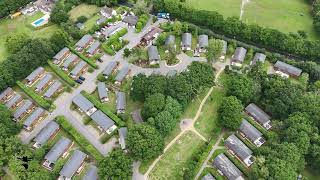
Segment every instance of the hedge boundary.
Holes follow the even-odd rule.
[[[82,54],[78,52],[73,48],[69,46],[68,47],[72,53],[76,54],[76,55],[86,62],[92,67],[95,69],[98,69],[98,65],[93,62]]]
[[[57,66],[53,64],[49,59],[48,62],[48,63],[50,67],[52,70],[53,71],[62,79],[69,85],[73,87],[77,86],[76,85],[75,81],[72,79]]]

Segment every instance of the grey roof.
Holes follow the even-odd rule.
[[[199,35],[198,39],[199,45],[200,48],[204,48],[208,47],[208,35]]]
[[[117,110],[120,110],[125,109],[126,103],[125,93],[123,92],[117,92],[117,101],[116,99],[117,106]]]
[[[112,15],[113,9],[106,6],[105,5],[102,9],[101,7],[101,11],[103,11],[103,13],[108,14],[110,17]]]
[[[149,61],[158,60],[160,60],[160,57],[158,51],[157,46],[150,46],[149,45],[148,50]]]
[[[100,46],[100,42],[99,41],[95,41],[88,49],[86,52],[90,54],[94,54],[94,53]]]
[[[33,106],[33,103],[29,100],[24,100],[23,104],[17,109],[13,115],[14,118],[17,119],[24,113],[28,110]]]
[[[222,48],[222,54],[226,54],[227,52],[227,41],[223,40],[221,40],[223,45]]]
[[[62,84],[60,81],[56,80],[50,88],[45,92],[44,97],[50,98],[61,86]]]
[[[106,131],[115,124],[113,120],[112,120],[100,110],[98,110],[95,112],[90,116],[93,121],[99,126]]]
[[[247,50],[245,48],[241,47],[237,47],[234,54],[232,59],[234,60],[243,62],[245,58]]]
[[[105,22],[107,19],[106,17],[103,17],[99,18],[96,22],[97,24],[101,24]]]
[[[144,35],[143,34],[142,40],[148,41],[153,40],[156,36],[158,34],[163,32],[163,30],[157,27],[153,27],[153,28]]]
[[[79,94],[75,96],[72,100],[73,103],[79,107],[82,111],[86,112],[93,108],[94,106],[90,101],[81,94]]]
[[[76,24],[76,25],[78,29],[83,29],[84,28],[84,24],[79,22]]]
[[[98,92],[100,99],[107,98],[108,96],[107,89],[106,91],[106,86],[104,82],[98,82],[97,86],[98,90]]]
[[[178,73],[177,70],[172,70],[172,69],[168,71],[167,75],[168,77],[172,77],[176,75]]]
[[[87,63],[83,61],[80,61],[73,69],[70,73],[70,74],[74,75],[78,75],[81,70],[87,65]]]
[[[46,74],[39,82],[36,86],[36,90],[37,89],[41,90],[43,88],[49,83],[52,78],[52,75],[50,74]]]
[[[253,152],[239,139],[233,134],[226,139],[225,144],[228,148],[234,152],[237,156],[238,157],[243,161],[252,155]]]
[[[22,96],[21,95],[16,93],[5,105],[9,108],[11,108],[16,102],[22,98]]]
[[[253,142],[262,136],[262,133],[256,129],[253,125],[250,124],[247,120],[243,119],[242,124],[241,122],[240,128],[239,128],[241,132],[245,134],[247,138],[251,140]]]
[[[71,63],[75,62],[78,58],[78,56],[72,53],[64,62],[62,66],[64,68],[68,68],[69,67]]]
[[[270,121],[271,117],[267,114],[261,109],[256,105],[253,103],[252,103],[248,105],[245,109],[253,118],[261,124],[263,125],[264,124]]]
[[[191,46],[192,42],[192,37],[191,33],[183,33],[182,36],[182,45],[185,46]]]
[[[207,174],[203,177],[202,178],[201,180],[215,180],[215,178],[209,173]]]
[[[121,82],[122,82],[129,72],[130,71],[129,66],[126,66],[122,68],[119,72],[115,78],[116,81]]]
[[[59,129],[59,125],[54,121],[50,121],[40,132],[35,138],[34,141],[37,143],[42,145],[47,142],[54,133]]]
[[[213,165],[221,171],[224,175],[225,176],[230,180],[235,180],[241,176],[242,176],[242,172],[226,157],[223,153],[220,153],[214,160]]]
[[[264,63],[266,58],[266,55],[261,53],[256,53],[252,61],[253,66],[255,64],[257,63],[255,62],[259,62]]]
[[[110,75],[116,67],[118,63],[115,61],[111,61],[106,67],[103,72],[103,75],[106,76]]]
[[[107,29],[102,32],[104,35],[104,36],[108,36],[107,37],[111,34],[119,29],[123,29],[122,28],[120,24],[119,24],[112,26],[107,28]]]
[[[69,52],[69,49],[66,47],[65,47],[57,53],[53,58],[59,60],[67,53]]]
[[[71,140],[65,137],[61,137],[57,143],[53,146],[47,154],[46,154],[44,159],[50,162],[51,163],[55,163],[59,158],[71,144],[72,142]]]
[[[84,35],[78,42],[77,42],[75,46],[82,48],[94,38],[89,34]]]
[[[174,46],[175,42],[175,36],[173,35],[169,35],[166,40],[165,43],[165,45],[169,46],[167,45],[172,45],[173,44]]]
[[[281,61],[277,61],[274,66],[276,68],[280,70],[296,76],[300,76],[300,75],[302,72],[302,70],[293,66],[288,64]]]
[[[77,150],[75,150],[72,155],[71,157],[63,167],[59,174],[62,176],[67,178],[71,178],[79,168],[81,166],[87,155],[81,151]]]
[[[12,92],[13,92],[13,89],[10,87],[6,88],[0,95],[0,100],[4,98],[6,96]]]
[[[138,18],[137,16],[130,15],[125,17],[124,17],[122,21],[129,24],[130,25],[136,26],[135,25],[137,24]]]
[[[86,173],[83,177],[82,180],[98,180],[98,176],[97,167],[92,165],[90,165],[90,167]]]
[[[27,127],[30,127],[34,122],[36,120],[46,111],[42,108],[41,107],[37,107],[28,118],[24,121],[23,125]]]
[[[26,80],[31,81],[32,81],[40,74],[44,71],[44,68],[42,67],[38,67],[37,69],[33,71],[30,75],[26,77]]]
[[[122,149],[125,149],[126,147],[126,138],[128,133],[128,129],[125,127],[120,128],[118,129],[119,135],[119,143]]]

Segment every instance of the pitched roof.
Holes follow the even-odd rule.
[[[32,81],[40,74],[44,71],[44,68],[42,67],[38,67],[37,69],[33,71],[30,75],[26,77],[26,80],[31,81]]]
[[[64,62],[62,66],[64,68],[68,68],[71,63],[75,62],[78,58],[78,56],[72,53]]]
[[[223,40],[221,40],[223,45],[222,48],[222,54],[226,54],[227,52],[227,41]]]
[[[103,75],[106,76],[110,75],[116,67],[118,63],[115,61],[111,61],[106,67],[103,72]]]
[[[167,46],[173,44],[175,44],[175,36],[173,35],[169,35],[166,40],[165,42],[165,46],[166,44]]]
[[[87,34],[83,36],[75,45],[75,46],[83,48],[86,44],[90,42],[93,38],[90,34]]]
[[[243,62],[245,58],[247,50],[245,48],[241,47],[237,47],[234,54],[232,59],[235,60]]]
[[[230,180],[238,180],[236,179],[243,175],[242,174],[242,173],[226,156],[222,153],[221,152],[214,160],[213,165],[221,171],[224,175],[225,176]]]
[[[52,135],[59,129],[59,125],[54,121],[51,121],[40,131],[39,135],[38,133],[34,140],[35,142],[42,145],[47,142]]]
[[[117,98],[116,102],[117,106],[117,110],[120,110],[125,109],[126,103],[125,93],[123,92],[117,92]]]
[[[100,42],[99,41],[95,41],[88,49],[86,52],[90,54],[93,54],[100,46]]]
[[[52,78],[52,74],[49,74],[49,73],[45,75],[39,82],[36,86],[36,89],[40,89],[39,90],[43,88],[49,83]]]
[[[59,174],[62,176],[67,178],[71,178],[79,168],[85,159],[87,155],[81,151],[77,150],[75,150],[72,155],[71,157],[63,167]]]
[[[250,103],[245,109],[253,118],[261,124],[263,125],[264,124],[270,121],[271,117],[267,114],[261,109],[256,105],[254,103]]]
[[[115,78],[116,81],[121,82],[122,82],[129,72],[130,71],[129,66],[126,66],[122,68],[119,72]]]
[[[19,101],[22,97],[20,94],[16,93],[5,105],[9,108],[11,108],[17,101],[18,103],[18,99]]]
[[[200,48],[204,48],[208,47],[208,35],[206,35],[202,34],[204,35],[199,35],[198,39],[199,45]]]
[[[201,180],[215,180],[215,178],[209,173],[207,174],[203,177],[202,178]]]
[[[90,167],[86,173],[83,177],[82,180],[98,180],[98,176],[97,167],[92,165],[90,165]]]
[[[75,96],[72,100],[73,103],[79,107],[82,111],[86,112],[93,108],[94,106],[90,101],[81,94],[79,94]]]
[[[128,129],[125,127],[120,128],[118,129],[119,135],[119,143],[122,149],[125,149],[126,147],[126,138],[128,133]]]
[[[135,26],[137,24],[138,18],[137,16],[130,15],[125,17],[124,17],[122,21],[131,25]]]
[[[13,115],[14,119],[18,119],[19,117],[33,106],[33,103],[29,100],[24,100],[23,105],[22,105],[15,111]]]
[[[150,46],[149,45],[148,50],[149,61],[158,60],[160,60],[160,57],[158,51],[157,46]]]
[[[191,33],[183,33],[182,36],[182,45],[185,46],[191,46],[192,42],[192,37]]]
[[[247,138],[251,140],[252,142],[256,140],[262,136],[262,133],[256,129],[253,125],[250,124],[247,120],[243,119],[242,124],[241,122],[240,128],[239,128],[241,132],[245,134]]]
[[[71,140],[65,137],[61,137],[57,143],[53,146],[47,154],[46,154],[44,159],[50,162],[51,163],[55,163],[59,158],[71,144],[72,142]]]
[[[78,75],[81,70],[87,65],[87,63],[83,61],[80,61],[74,68],[70,73],[70,74],[74,75]]]
[[[104,82],[98,82],[97,86],[98,90],[99,98],[101,99],[109,97],[108,96],[107,89],[106,91],[106,86]]]
[[[233,134],[226,139],[225,144],[230,150],[231,150],[243,161],[252,155],[253,152],[239,139]]]
[[[102,32],[104,36],[109,36],[109,35],[114,33],[114,32],[119,30],[123,28],[120,26],[122,25],[118,24],[107,28]]]
[[[255,64],[257,63],[255,62],[259,62],[264,63],[266,58],[266,55],[261,53],[256,53],[252,61],[253,66]]]
[[[61,86],[62,84],[60,81],[56,80],[50,88],[45,92],[44,97],[50,98]]]
[[[13,92],[13,89],[10,87],[6,88],[0,95],[0,101],[2,99],[9,94]]]
[[[34,122],[36,120],[46,111],[42,108],[41,107],[37,107],[28,118],[24,121],[23,125],[27,127],[30,127]]]
[[[101,24],[105,22],[107,19],[106,17],[103,17],[99,18],[96,22],[97,24]]]
[[[105,5],[102,9],[101,7],[101,12],[102,12],[109,15],[110,17],[112,15],[113,9],[106,6]]]
[[[54,59],[58,59],[58,60],[62,58],[65,54],[69,52],[69,49],[66,47],[65,47],[57,53],[53,58]]]
[[[296,76],[300,76],[302,72],[302,70],[291,65],[283,62],[281,61],[277,61],[274,66],[276,68],[282,71]]]
[[[153,39],[156,34],[163,32],[163,30],[157,27],[153,27],[150,31],[145,34],[142,38],[143,39],[147,41],[149,41]]]
[[[115,124],[113,120],[112,120],[100,110],[95,111],[91,116],[90,116],[93,121],[99,126],[106,131],[110,128]]]

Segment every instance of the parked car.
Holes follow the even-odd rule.
[[[104,61],[100,58],[98,58],[97,61],[101,63]]]
[[[76,79],[75,82],[79,83],[77,84],[82,84],[84,82],[79,79]]]
[[[79,80],[84,81],[85,81],[85,78],[81,76],[79,76]]]

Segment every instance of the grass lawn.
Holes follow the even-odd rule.
[[[58,26],[54,25],[53,25],[39,29],[38,30],[32,27],[31,23],[37,19],[43,16],[44,14],[40,12],[36,13],[32,16],[20,16],[14,19],[4,19],[0,20],[0,62],[4,60],[5,58],[9,56],[9,54],[7,51],[5,47],[5,41],[8,35],[14,33],[25,33],[29,35],[30,37],[35,38],[49,38],[58,28]]]
[[[182,179],[183,171],[183,170],[186,166],[186,163],[193,153],[198,148],[204,143],[199,137],[192,132],[188,132],[182,136],[164,155],[160,161],[158,163],[150,174],[149,177],[151,179]]]
[[[250,0],[244,7],[244,11],[243,15],[242,20],[247,23],[256,23],[260,25],[265,27],[274,28],[286,33],[293,32],[297,32],[298,30],[302,30],[308,33],[310,40],[319,39],[320,36],[317,35],[313,27],[313,20],[310,14],[311,9],[311,5],[304,0]],[[241,0],[199,0],[187,0],[187,4],[188,3],[195,7],[199,9],[216,11],[220,13],[225,17],[235,16],[240,17]]]
[[[312,169],[307,167],[302,173],[303,176],[308,178],[310,180],[319,180],[320,178],[320,170],[316,171],[318,170],[312,170]]]
[[[186,108],[183,114],[182,113],[182,118],[180,119],[186,119],[186,118],[190,119],[194,118],[202,100],[206,95],[208,93],[208,89],[206,89],[202,91],[199,96],[198,96],[191,102],[190,103]]]
[[[88,19],[84,24],[85,25],[84,29],[85,31],[89,31],[95,24],[96,26],[96,21],[101,17],[97,14],[93,16]]]
[[[213,137],[214,138],[220,134],[221,130],[221,129],[217,124],[218,118],[217,111],[222,101],[225,96],[225,93],[223,89],[219,88],[214,88],[214,89],[204,105],[201,113],[198,120],[196,121],[195,126],[199,133],[203,135],[205,138],[209,139]]]
[[[70,19],[75,22],[76,21],[78,17],[83,16],[87,17],[88,19],[98,12],[101,9],[95,5],[81,4],[78,6],[77,6],[71,10],[70,10],[68,14],[70,15]]]

